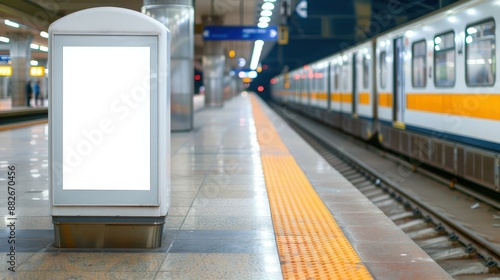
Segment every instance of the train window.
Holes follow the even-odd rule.
[[[369,70],[370,60],[370,56],[371,55],[367,54],[363,56],[362,64],[363,66],[363,88],[366,89],[369,87]]]
[[[413,87],[425,87],[426,85],[426,41],[422,40],[413,44],[412,49],[412,83]]]
[[[348,84],[349,80],[348,80],[350,75],[349,72],[349,67],[347,63],[348,62],[344,62],[344,63],[342,66],[342,85],[342,89],[343,91],[347,91],[348,89]]]
[[[492,86],[495,82],[496,69],[495,65],[496,61],[495,50],[495,23],[491,18],[490,20],[484,21],[478,24],[470,25],[466,26],[466,84],[469,86]]]
[[[341,73],[341,68],[337,63],[334,67],[334,88],[337,92],[339,89],[339,81]]]
[[[382,89],[385,89],[387,85],[388,71],[387,63],[386,58],[386,51],[382,51],[379,55],[380,67],[380,85]]]
[[[454,86],[455,82],[455,47],[454,32],[447,32],[449,33],[440,34],[434,38],[434,78],[435,86],[439,86],[443,87],[450,86]]]

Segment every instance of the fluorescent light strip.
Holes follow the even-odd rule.
[[[270,25],[266,22],[260,22],[256,25],[260,28],[266,28]]]
[[[272,3],[268,2],[267,2],[263,4],[262,7],[263,10],[272,10],[274,9],[274,5]]]
[[[9,43],[10,39],[6,37],[0,36],[0,42],[7,43]]]
[[[254,47],[251,60],[250,67],[251,70],[255,70],[257,68],[264,43],[265,42],[261,40],[257,40],[254,44]]]
[[[263,16],[269,17],[272,16],[272,11],[268,10],[265,10],[261,11],[260,15]]]
[[[11,21],[7,19],[3,21],[5,22],[4,23],[9,26],[16,28],[18,28],[21,26],[18,23]]]
[[[268,17],[260,17],[259,20],[259,22],[263,22],[268,23],[272,20]]]

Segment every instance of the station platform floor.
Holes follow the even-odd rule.
[[[171,134],[171,203],[161,247],[153,249],[69,249],[53,247],[54,233],[49,212],[48,159],[48,128],[46,124],[0,132],[0,212],[3,218],[0,224],[0,279],[385,279],[452,279],[439,266],[377,208],[322,158],[261,100],[254,95],[243,94],[227,101],[222,108],[203,108],[195,114],[193,131]],[[15,166],[17,171],[16,183],[15,272],[9,271],[10,247],[8,236],[12,233],[8,226],[7,171],[9,166]]]

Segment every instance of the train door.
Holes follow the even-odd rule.
[[[405,87],[404,64],[404,37],[399,37],[394,40],[394,45],[393,76],[393,88],[393,121],[398,122],[404,122],[403,118],[405,106]]]
[[[295,103],[299,104],[303,101],[301,101],[302,88],[302,84],[300,80],[300,71],[298,71],[293,74],[294,75],[293,80],[294,80],[293,85],[294,85],[293,89],[294,89]]]
[[[299,104],[303,105],[306,104],[307,104],[307,99],[308,97],[306,92],[307,92],[306,86],[307,87],[305,79],[304,69],[300,69],[299,71],[300,77],[300,100]]]
[[[358,93],[357,80],[357,54],[355,53],[353,53],[352,60],[352,78],[353,76],[352,83],[352,101],[351,99],[352,105],[352,114],[354,117],[357,113],[357,99]]]
[[[302,92],[303,90],[302,97],[303,98],[302,100],[304,105],[309,106],[310,106],[311,103],[310,98],[310,92],[311,88],[310,84],[310,80],[308,76],[309,68],[307,67],[306,69],[302,69]]]
[[[350,77],[349,70],[349,62],[347,56],[343,56],[343,62],[341,71],[341,77],[340,75],[341,82],[340,103],[340,108],[341,112],[348,112],[348,109],[346,103],[347,95],[349,91],[349,85],[348,87],[349,81],[349,75]]]
[[[327,110],[330,111],[332,107],[331,105],[332,99],[331,94],[332,96],[332,91],[331,87],[333,79],[332,78],[333,72],[333,68],[330,62],[328,62],[326,70],[328,74],[326,78],[327,79],[326,84],[327,103]]]

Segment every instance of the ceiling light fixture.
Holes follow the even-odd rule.
[[[268,17],[260,17],[259,20],[259,22],[263,22],[268,23],[272,20]]]
[[[255,70],[257,68],[264,43],[264,41],[260,40],[256,40],[254,44],[254,46],[250,64],[250,68],[251,70]]]
[[[266,22],[260,22],[256,25],[260,28],[266,28],[270,25]]]
[[[274,9],[274,5],[271,3],[267,2],[263,4],[262,7],[263,10],[272,10]]]
[[[17,23],[9,20],[7,19],[3,21],[5,22],[4,23],[9,26],[11,27],[18,28],[20,27],[20,24]]]
[[[262,10],[260,14],[261,16],[265,16],[269,17],[272,16],[272,11],[268,10],[264,10],[263,11]]]

